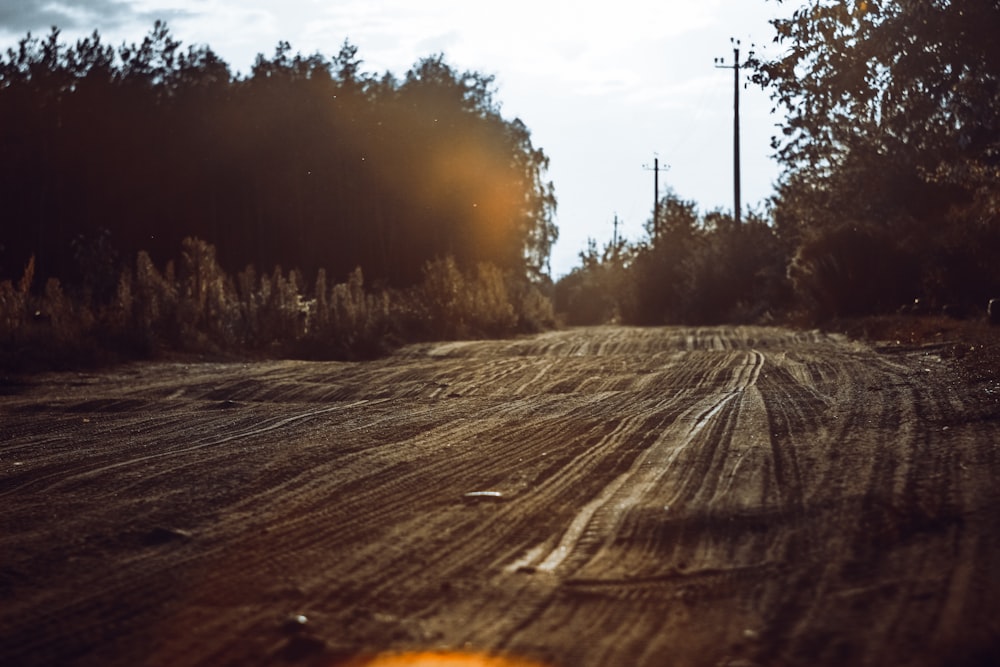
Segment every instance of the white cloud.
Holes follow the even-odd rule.
[[[0,7],[0,29],[13,32],[46,30],[53,25],[68,29],[93,27],[95,21],[116,24],[131,19],[135,12],[126,0],[77,0],[73,2],[46,0],[17,0],[13,2],[4,2]]]

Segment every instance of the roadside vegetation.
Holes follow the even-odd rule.
[[[661,200],[659,222],[647,224],[647,239],[636,243],[621,242],[599,249],[594,241],[581,256],[581,265],[559,281],[554,290],[556,308],[569,324],[592,324],[609,321],[643,325],[660,324],[702,324],[770,322],[787,313],[792,304],[791,284],[784,272],[789,251],[780,237],[762,214],[752,213],[739,225],[729,214],[718,211],[700,215],[695,202],[683,200],[671,192]]]
[[[409,340],[507,335],[553,324],[545,266],[556,235],[554,189],[545,179],[548,161],[521,120],[501,117],[491,76],[454,70],[440,54],[422,59],[402,77],[366,73],[355,47],[345,42],[335,57],[296,54],[282,41],[271,57],[259,56],[249,75],[236,74],[207,46],[183,48],[159,21],[141,43],[111,47],[96,33],[73,44],[62,43],[58,29],[41,39],[29,34],[0,56],[0,195],[5,222],[0,239],[0,365],[11,369],[61,367],[182,352],[346,358],[370,357]]]
[[[519,119],[503,119],[490,76],[453,70],[439,54],[422,60],[403,76],[366,74],[356,48],[345,42],[335,57],[293,54],[287,42],[257,61],[248,75],[235,74],[206,46],[183,48],[159,22],[142,43],[110,47],[97,35],[65,45],[55,29],[43,40],[29,35],[0,57],[0,191],[6,221],[0,240],[0,361],[5,367],[45,367],[181,352],[363,359],[412,340],[506,335],[554,326],[598,323],[657,324],[780,323],[842,327],[853,332],[898,331],[896,314],[983,319],[989,299],[1000,296],[1000,84],[1000,8],[994,0],[902,1],[802,0],[791,17],[773,22],[780,56],[752,61],[756,77],[788,120],[771,143],[784,168],[773,197],[740,220],[667,191],[639,240],[589,244],[576,267],[553,286],[545,271],[556,236],[554,186],[545,180],[548,160]],[[911,338],[928,339],[923,325],[911,327]]]
[[[30,259],[19,281],[0,281],[0,368],[20,371],[98,365],[123,360],[179,354],[250,358],[279,356],[315,359],[361,359],[379,356],[402,342],[459,338],[496,337],[547,329],[555,323],[549,300],[535,286],[486,262],[464,273],[452,258],[426,262],[421,282],[406,289],[370,288],[359,267],[343,282],[331,283],[322,268],[311,281],[298,270],[283,271],[280,267],[259,275],[251,266],[234,275],[226,274],[217,261],[215,248],[197,238],[184,239],[179,260],[158,268],[144,250],[119,272],[112,294],[104,300],[88,289],[64,288],[57,278],[48,278],[40,289],[34,289],[34,261]]]
[[[557,285],[558,308],[571,323],[600,321],[712,323],[780,319],[809,324],[901,312],[982,318],[990,298],[1000,296],[1000,50],[1000,6],[993,0],[864,0],[804,0],[790,17],[773,23],[781,56],[753,61],[756,81],[767,89],[787,120],[772,145],[785,170],[766,209],[735,226],[725,212],[698,213],[695,204],[668,193],[659,207],[661,219],[648,225],[645,239],[601,252],[594,243],[583,256],[581,265]]]

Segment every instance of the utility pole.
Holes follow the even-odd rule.
[[[659,210],[660,206],[659,189],[659,173],[661,170],[659,163],[658,157],[654,157],[654,166],[650,169],[647,164],[642,166],[646,170],[652,170],[654,174],[654,197],[653,220],[653,236],[654,243],[658,240],[660,232],[660,219]],[[670,169],[669,165],[663,168],[662,171],[666,171]]]
[[[734,52],[734,61],[732,65],[726,65],[724,58],[715,58],[715,67],[723,69],[733,69],[734,75],[734,185],[734,217],[737,227],[741,222],[741,201],[740,182],[741,178],[740,159],[740,132],[739,109],[739,69],[746,67],[747,63],[740,63],[740,40],[731,38]],[[749,57],[753,57],[752,50]]]
[[[612,246],[613,258],[615,262],[617,262],[619,253],[618,240],[618,234],[619,220],[616,212],[614,216],[613,227],[613,239]]]

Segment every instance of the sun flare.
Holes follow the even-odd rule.
[[[339,663],[334,667],[547,667],[542,663],[517,657],[446,651],[421,651],[419,652],[386,653],[368,657],[354,658],[345,663]]]

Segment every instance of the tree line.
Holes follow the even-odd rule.
[[[748,321],[765,314],[795,313],[813,321],[890,312],[912,307],[971,314],[982,311],[990,298],[1000,296],[1000,39],[1000,3],[996,0],[805,0],[788,17],[772,21],[780,56],[754,59],[755,81],[765,87],[786,119],[771,145],[784,170],[765,211],[738,228],[724,212],[698,213],[696,205],[671,194],[662,202],[663,220],[649,224],[645,240],[600,251],[594,243],[582,256],[582,264],[557,285],[557,306],[580,323],[615,317],[632,322],[677,322]]]
[[[453,70],[440,55],[421,60],[402,78],[364,74],[355,48],[345,41],[336,57],[294,55],[286,42],[269,58],[259,56],[249,76],[237,76],[206,46],[182,49],[159,22],[142,43],[111,48],[95,33],[71,46],[61,45],[57,29],[44,40],[27,36],[0,58],[0,196],[4,204],[0,278],[11,277],[3,291],[24,331],[31,312],[28,290],[45,285],[55,304],[63,298],[43,278],[56,274],[96,317],[104,311],[90,304],[119,302],[141,269],[129,259],[142,249],[161,267],[186,237],[199,237],[216,247],[222,284],[238,285],[248,266],[284,265],[310,277],[325,268],[323,286],[351,283],[354,267],[362,267],[369,292],[407,291],[386,330],[426,330],[427,313],[457,318],[448,335],[463,335],[459,320],[482,322],[474,331],[517,330],[507,305],[530,302],[530,328],[547,319],[536,290],[528,299],[496,297],[518,280],[541,276],[555,235],[553,186],[544,180],[548,160],[521,121],[502,118],[489,76]],[[752,61],[756,78],[787,117],[772,145],[784,171],[767,206],[738,225],[726,211],[703,212],[673,192],[664,197],[642,240],[586,249],[578,266],[554,287],[555,304],[571,324],[613,320],[639,324],[762,321],[802,314],[812,321],[893,311],[908,304],[975,312],[1000,293],[1000,40],[1000,2],[992,0],[802,0],[788,17],[773,21],[780,56]],[[223,289],[228,304],[280,289]],[[317,299],[321,291],[302,278],[292,282],[303,300]],[[474,313],[479,298],[496,303],[489,316]],[[32,255],[33,284],[24,268]]]
[[[233,274],[251,264],[265,270],[278,264],[314,275],[321,268],[340,281],[360,266],[371,283],[404,289],[421,281],[427,261],[450,256],[465,271],[483,262],[528,278],[542,276],[557,232],[552,220],[556,203],[552,184],[544,179],[548,161],[521,120],[502,118],[490,75],[454,70],[440,54],[422,59],[402,77],[364,73],[356,48],[346,41],[335,56],[293,54],[288,42],[280,42],[271,57],[259,55],[248,76],[239,76],[208,46],[183,47],[159,21],[141,43],[112,47],[97,32],[68,46],[55,28],[43,39],[27,35],[0,57],[0,200],[4,205],[0,278],[17,279],[32,255],[38,277],[57,276],[67,285],[89,282],[90,293],[111,296],[121,269],[142,249],[162,266],[187,237],[197,237],[218,248],[220,267]]]
[[[696,203],[670,191],[660,200],[659,217],[646,222],[646,238],[632,243],[623,239],[600,248],[594,240],[580,256],[581,264],[557,282],[554,288],[555,307],[569,324],[582,325],[612,321],[641,325],[664,324],[711,324],[774,321],[792,308],[791,288],[784,269],[790,250],[762,212],[752,211],[738,224],[727,211],[700,212]]]

